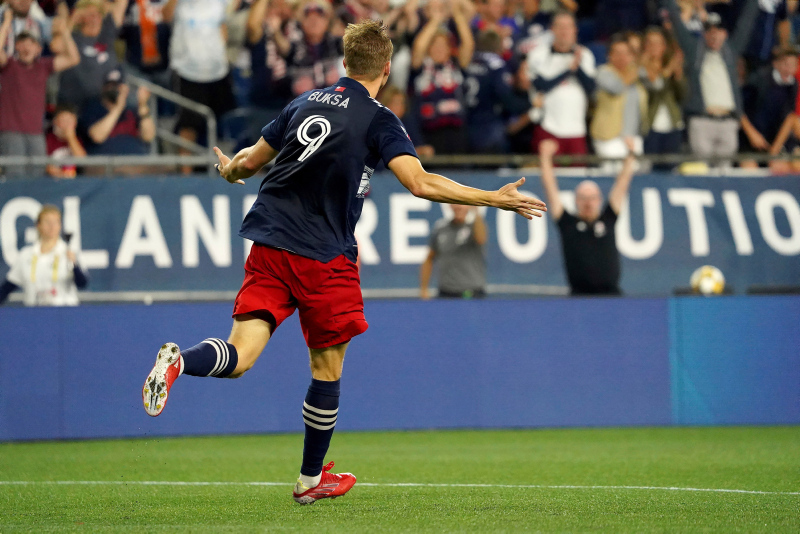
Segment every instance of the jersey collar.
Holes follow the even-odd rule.
[[[340,87],[344,87],[348,89],[352,89],[356,91],[361,91],[365,96],[370,96],[369,92],[364,85],[357,81],[351,78],[347,77],[341,77],[335,85]]]

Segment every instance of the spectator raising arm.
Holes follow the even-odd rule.
[[[681,10],[677,0],[666,0],[666,5],[669,15],[673,33],[677,41],[679,46],[690,59],[694,57],[695,50],[693,49],[698,45],[698,40],[687,28],[682,17]]]
[[[172,24],[174,20],[175,11],[177,7],[178,0],[168,0],[166,4],[162,7],[162,18],[164,22],[168,24]]]
[[[112,2],[110,2],[110,7],[109,12],[112,17],[115,26],[119,28],[122,26],[128,6],[129,0],[115,0]]]
[[[284,58],[288,56],[291,50],[291,44],[283,33],[281,26],[281,19],[276,16],[268,18],[267,23],[270,29],[271,37],[277,48],[279,54]]]
[[[120,84],[116,101],[110,108],[104,117],[90,126],[88,130],[88,134],[92,141],[97,144],[102,144],[108,139],[118,122],[121,115],[126,110],[126,102],[129,91],[129,87],[125,84]]]
[[[139,120],[139,135],[141,140],[147,143],[151,142],[155,138],[156,130],[156,126],[150,110],[149,103],[151,95],[150,91],[144,87],[139,87],[137,94],[138,109],[137,112]]]
[[[60,37],[62,48],[55,56],[53,60],[53,68],[55,72],[61,72],[71,68],[79,64],[81,59],[80,53],[64,18],[56,17],[53,22],[52,29],[54,37]]]
[[[419,69],[422,65],[427,55],[431,43],[439,28],[444,22],[446,18],[446,14],[443,5],[439,2],[430,4],[430,18],[415,39],[413,43],[411,65],[412,69]]]
[[[553,158],[557,152],[559,147],[557,141],[549,139],[541,141],[539,148],[541,172],[541,180],[548,206],[548,211],[556,222],[560,219],[563,214],[564,209],[560,199],[559,189],[554,167]]]
[[[452,15],[458,34],[460,42],[457,56],[459,64],[465,70],[471,62],[474,53],[475,45],[473,34],[469,26],[469,22],[466,15],[467,7],[465,4],[468,0],[455,0],[452,9]]]
[[[13,18],[13,14],[12,9],[8,8],[4,11],[2,23],[0,23],[0,43],[4,43],[7,41],[12,28]],[[9,58],[4,46],[0,46],[0,68],[6,67]]]
[[[473,238],[478,245],[484,245],[488,240],[488,231],[486,226],[485,221],[481,215],[477,210],[477,208],[473,208],[475,215],[472,231],[473,231]]]
[[[626,137],[625,142],[628,151],[628,155],[624,161],[623,168],[619,175],[617,176],[608,196],[608,203],[614,213],[618,215],[628,194],[633,177],[636,160],[634,153],[634,145],[632,139]]]
[[[559,0],[561,8],[572,13],[576,13],[579,7],[579,4],[577,0]]]
[[[248,13],[246,24],[246,37],[249,44],[254,45],[259,42],[264,35],[264,25],[265,17],[269,3],[269,0],[255,0],[252,4]]]
[[[758,19],[759,5],[759,0],[746,0],[745,4],[740,14],[735,27],[729,40],[729,44],[736,55],[742,55],[747,47],[749,43],[754,25]]]

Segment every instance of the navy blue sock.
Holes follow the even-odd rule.
[[[238,361],[238,354],[234,345],[217,338],[208,338],[199,344],[180,352],[184,363],[184,374],[195,376],[210,376],[222,378],[229,376],[236,368]]]
[[[330,444],[338,414],[340,387],[340,380],[331,382],[312,379],[303,406],[303,416],[305,424],[305,436],[301,474],[307,476],[316,476],[321,473],[324,459]]]

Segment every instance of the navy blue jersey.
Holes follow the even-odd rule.
[[[495,122],[502,123],[502,111],[512,114],[524,113],[530,106],[524,106],[521,110],[519,102],[513,97],[511,73],[507,70],[505,61],[498,55],[490,52],[477,52],[466,70],[467,76],[466,84],[467,88],[467,121],[470,126]]]
[[[477,52],[474,56],[472,62],[466,69],[467,77],[467,94],[466,99],[468,114],[468,123],[477,123],[488,121],[500,120],[500,108],[511,91],[511,76],[506,69],[505,63],[499,55],[487,52]]]
[[[392,112],[370,97],[365,87],[355,80],[343,76],[335,85],[302,94],[285,108],[279,117],[262,129],[262,136],[271,147],[280,151],[273,166],[262,182],[257,199],[244,220],[239,235],[261,244],[282,249],[326,263],[343,254],[353,262],[357,257],[354,229],[361,212],[364,198],[369,190],[372,173],[380,159],[387,164],[396,156],[407,154],[417,157],[414,147],[400,121]]]

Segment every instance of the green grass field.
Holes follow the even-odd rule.
[[[328,532],[560,531],[641,532],[800,532],[800,427],[756,428],[702,428],[336,433],[328,458],[336,461],[338,471],[352,471],[360,481],[346,497],[302,507],[291,501],[291,486],[297,475],[302,435],[282,435],[0,444],[0,532],[26,531],[247,532],[283,531]],[[140,481],[217,482],[225,484],[141,485]],[[750,492],[693,491],[664,488],[691,488],[709,490],[746,490]],[[100,484],[56,483],[52,481],[104,481]],[[485,487],[449,486],[455,484],[485,484]]]

